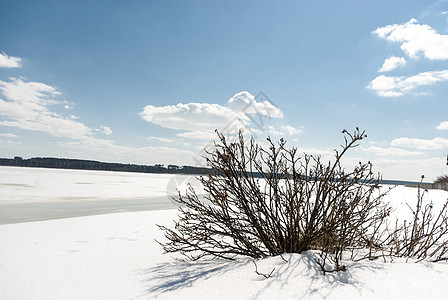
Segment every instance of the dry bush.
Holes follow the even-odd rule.
[[[433,182],[437,184],[438,183],[448,183],[448,175],[442,175],[438,177],[437,177],[435,181]]]
[[[287,149],[284,139],[276,144],[268,138],[269,146],[266,150],[252,139],[247,144],[241,130],[237,141],[229,143],[223,135],[218,133],[219,141],[215,143],[214,150],[206,155],[207,165],[213,170],[200,179],[207,193],[206,200],[201,200],[192,188],[175,200],[182,205],[179,220],[175,222],[174,229],[159,225],[168,241],[161,244],[165,252],[179,252],[191,260],[207,256],[232,259],[239,255],[260,258],[288,253],[298,253],[314,249],[321,250],[321,259],[318,261],[324,272],[330,271],[345,270],[340,261],[343,252],[348,250],[381,247],[377,245],[378,230],[391,210],[380,201],[385,194],[378,193],[380,178],[372,173],[372,166],[370,162],[357,164],[352,171],[346,171],[341,165],[341,158],[367,136],[357,128],[353,133],[343,131],[345,141],[340,152],[335,150],[334,161],[326,163],[322,162],[320,157],[306,154],[299,155],[296,148]]]
[[[428,203],[424,204],[424,198],[429,190],[423,190],[418,186],[417,201],[414,207],[408,206],[411,211],[413,216],[411,221],[404,221],[400,228],[397,225],[395,231],[390,235],[387,243],[383,243],[389,245],[389,255],[393,256],[414,258],[418,261],[425,259],[429,259],[432,261],[437,261],[448,260],[448,242],[447,238],[448,230],[448,198],[438,212],[433,210],[434,205],[432,201]],[[420,184],[425,177],[423,175]]]

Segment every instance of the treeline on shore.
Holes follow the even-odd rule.
[[[128,172],[147,173],[181,174],[198,175],[203,175],[207,173],[213,173],[217,171],[209,168],[201,167],[169,165],[157,164],[152,166],[148,165],[125,164],[119,163],[109,163],[97,161],[76,159],[56,158],[43,158],[39,157],[26,159],[17,156],[13,158],[0,158],[0,166],[31,167],[65,169],[94,170]],[[396,185],[417,184],[420,182],[412,181],[390,180],[382,180],[382,184]],[[263,177],[257,172],[252,175],[255,177]]]
[[[0,166],[31,167],[67,169],[94,170],[129,172],[150,173],[188,174],[206,174],[206,168],[202,167],[185,166],[169,165],[165,166],[161,164],[157,164],[152,166],[148,165],[125,164],[119,163],[108,163],[99,161],[75,159],[38,157],[34,158],[26,159],[17,156],[13,158],[0,158]]]

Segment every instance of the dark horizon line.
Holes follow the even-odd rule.
[[[15,156],[14,158],[0,158],[0,166],[27,167],[58,169],[90,170],[103,171],[127,172],[138,173],[173,174],[198,175],[205,175],[209,172],[213,172],[212,169],[205,167],[197,167],[185,165],[181,166],[170,164],[164,167],[164,164],[146,165],[104,162],[93,160],[66,158],[44,157],[36,157],[25,159],[19,156]],[[417,181],[395,180],[389,180],[385,179],[381,180],[381,184],[398,185],[413,184],[417,184],[421,183]]]

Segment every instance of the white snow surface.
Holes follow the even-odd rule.
[[[426,261],[415,263],[399,259],[385,263],[381,260],[355,262],[345,261],[348,271],[322,275],[314,261],[312,253],[286,254],[282,257],[274,257],[257,261],[258,272],[269,273],[273,270],[271,277],[267,279],[255,273],[255,267],[252,259],[242,258],[232,261],[205,259],[193,262],[184,262],[176,260],[179,256],[164,253],[155,240],[164,241],[163,234],[155,224],[172,226],[178,214],[178,210],[150,211],[118,213],[43,221],[0,225],[0,299],[226,299],[446,299],[448,292],[448,263],[432,263]],[[405,203],[414,204],[417,198],[417,189],[402,187],[397,187],[385,198],[396,208],[395,215],[406,218],[409,214]],[[432,190],[425,197],[425,201],[433,201],[436,207],[441,205],[448,199],[448,192]],[[163,193],[165,188],[159,184],[159,189],[153,188],[154,193]],[[101,174],[94,182],[99,182],[104,179]],[[2,183],[6,178],[0,177]],[[14,201],[12,196],[8,201]]]
[[[168,197],[177,195],[177,190],[185,191],[188,183],[193,185],[197,191],[201,193],[199,181],[192,175],[155,174],[124,172],[56,169],[9,167],[0,166],[0,203],[11,201],[15,203],[20,202],[53,202],[85,200],[134,199],[153,197]]]

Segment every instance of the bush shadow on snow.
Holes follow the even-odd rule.
[[[138,271],[139,275],[144,276],[143,280],[148,287],[145,291],[146,295],[156,296],[168,292],[191,287],[197,282],[224,275],[228,272],[233,272],[232,277],[238,277],[238,281],[247,281],[247,287],[253,290],[253,299],[263,298],[273,290],[289,290],[288,294],[295,290],[294,298],[303,298],[316,297],[325,299],[331,295],[334,289],[349,286],[357,290],[362,297],[361,291],[366,285],[361,281],[355,280],[353,274],[359,271],[377,272],[383,269],[382,264],[365,261],[361,262],[347,262],[348,271],[344,272],[338,272],[323,274],[315,259],[315,255],[309,252],[299,254],[289,254],[257,260],[258,271],[267,274],[274,269],[269,279],[256,274],[252,259],[243,258],[233,261],[218,259],[191,261],[182,261],[161,263],[151,268]]]
[[[139,275],[146,277],[144,280],[149,286],[146,292],[149,294],[158,294],[192,286],[194,282],[223,274],[228,271],[242,267],[250,263],[250,260],[246,259],[239,261],[233,261],[218,259],[209,259],[211,260],[189,261],[181,261],[161,263],[149,269],[138,271]]]
[[[362,296],[361,291],[366,285],[362,282],[355,279],[353,274],[361,270],[369,272],[378,272],[384,268],[379,264],[365,261],[363,262],[356,262],[348,261],[348,270],[344,272],[340,271],[323,275],[321,268],[316,261],[316,255],[308,251],[301,254],[283,254],[281,259],[279,256],[275,265],[275,270],[270,278],[266,280],[266,285],[258,290],[252,299],[266,298],[264,293],[269,293],[270,289],[296,291],[294,295],[290,294],[286,296],[291,296],[296,299],[301,299],[314,298],[325,299],[331,296],[334,290],[343,287],[350,286],[358,291],[360,297]],[[276,258],[269,258],[265,260],[271,260]],[[264,260],[260,260],[260,265],[263,261]]]

